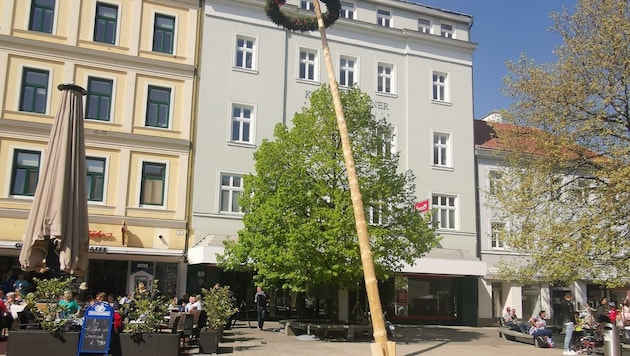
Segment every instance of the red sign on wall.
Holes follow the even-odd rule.
[[[418,211],[422,213],[428,211],[429,209],[429,199],[422,201],[414,204],[414,208]]]

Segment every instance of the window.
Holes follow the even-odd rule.
[[[104,184],[105,172],[105,158],[86,157],[86,168],[87,174],[86,181],[87,201],[103,201]]]
[[[447,100],[447,81],[448,77],[446,73],[438,72],[433,72],[432,77],[432,100],[446,102]]]
[[[356,62],[357,64],[356,58],[347,56],[340,56],[339,75],[339,85],[348,87],[355,84],[355,80]]]
[[[300,8],[303,9],[311,11],[314,11],[314,5],[312,0],[301,0],[300,3]]]
[[[444,37],[449,38],[453,38],[453,26],[448,24],[441,24],[441,36]]]
[[[40,70],[29,68],[24,68],[22,79],[22,83],[20,105],[20,111],[39,113],[44,114],[46,111],[47,97],[47,93],[49,78],[49,72],[44,70]]]
[[[418,21],[418,31],[422,33],[430,34],[431,32],[431,22],[429,19],[419,18]]]
[[[221,177],[220,208],[220,212],[239,213],[240,211],[239,200],[239,196],[243,189],[243,183],[241,175],[222,174]]]
[[[312,80],[316,80],[317,58],[317,51],[305,49],[300,49],[300,53],[299,68],[299,79]]]
[[[11,187],[10,195],[15,195],[34,196],[38,181],[40,158],[41,153],[37,151],[19,150],[14,151]]]
[[[378,9],[377,12],[377,24],[384,27],[391,27],[391,12],[387,10]]]
[[[117,27],[118,7],[115,5],[98,2],[96,6],[96,10],[94,34],[94,41],[112,44],[115,44]]]
[[[253,115],[253,108],[251,107],[239,105],[233,105],[232,110],[232,128],[231,141],[235,142],[251,144],[253,143],[252,131]]]
[[[254,69],[255,39],[253,38],[242,36],[237,36],[236,41],[235,67],[246,69]]]
[[[505,223],[499,222],[491,222],[490,226],[491,232],[490,230],[491,240],[491,247],[494,249],[505,249],[505,244],[502,238],[503,233],[505,230]]]
[[[343,1],[341,1],[340,18],[353,19],[354,19],[355,11],[355,7],[354,3]]]
[[[394,152],[396,152],[395,146],[395,142],[396,138],[395,131],[396,131],[394,126],[380,127],[376,133],[376,135],[382,140],[381,144],[377,146],[375,156],[388,158],[391,157]]]
[[[488,191],[491,196],[495,196],[496,195],[501,191],[502,187],[501,183],[502,173],[501,171],[493,170],[492,170],[488,172],[488,180],[489,187]]]
[[[394,70],[394,66],[390,64],[378,63],[377,66],[377,92],[384,93],[393,93],[393,84]]]
[[[29,24],[29,30],[41,32],[46,33],[52,33],[52,30],[54,18],[55,4],[55,0],[32,0],[31,4]]]
[[[175,23],[175,19],[174,17],[161,14],[155,14],[154,25],[153,51],[171,54],[173,53],[174,39]]]
[[[383,223],[383,208],[382,204],[378,204],[376,205],[372,205],[368,206],[367,217],[368,221],[368,224],[375,226],[381,226]]]
[[[446,167],[451,167],[451,161],[450,157],[451,151],[450,135],[445,133],[433,133],[433,165],[437,166]]]
[[[150,127],[168,128],[169,122],[169,116],[171,96],[171,89],[153,86],[148,86],[148,94],[146,118],[145,126]]]
[[[86,119],[89,119],[105,121],[110,121],[112,99],[113,81],[111,80],[92,77],[88,77],[88,91],[86,103]]]
[[[456,198],[452,196],[438,195],[432,195],[432,208],[437,210],[437,212],[434,216],[434,221],[437,225],[439,229],[456,229]]]
[[[163,205],[164,201],[164,194],[166,171],[166,164],[146,162],[143,162],[142,167],[142,177],[140,197],[140,205]]]

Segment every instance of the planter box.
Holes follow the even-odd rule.
[[[78,351],[80,332],[66,332],[60,335],[55,335],[43,330],[11,330],[7,340],[7,356],[39,355],[56,356],[63,356],[76,355]]]
[[[113,356],[171,356],[179,354],[179,334],[156,333],[144,334],[120,333],[115,335],[112,339],[111,352]]]
[[[222,330],[216,331],[206,330],[202,330],[199,334],[199,341],[198,341],[200,353],[204,354],[213,353],[218,353],[218,346],[220,341],[222,337]]]

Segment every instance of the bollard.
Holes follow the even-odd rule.
[[[603,323],[604,352],[604,356],[621,356],[621,347],[619,335],[619,331],[615,325],[611,323]]]

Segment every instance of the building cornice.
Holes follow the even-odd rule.
[[[167,61],[162,61],[153,59],[101,51],[92,49],[35,40],[27,38],[0,35],[0,50],[16,53],[20,53],[33,58],[51,59],[65,62],[72,60],[83,63],[98,66],[102,66],[104,62],[110,67],[128,70],[130,69],[145,73],[152,73],[164,77],[193,78],[195,74],[195,66]]]
[[[168,138],[156,136],[134,134],[132,133],[93,129],[85,128],[85,141],[88,146],[99,146],[104,145],[107,147],[115,146],[120,148],[139,149],[160,149],[161,152],[178,154],[185,153],[189,153],[191,149],[191,141],[184,139]],[[10,137],[23,139],[27,136],[36,140],[48,141],[52,124],[39,123],[30,121],[15,120],[9,119],[0,119],[0,135],[4,137]]]

